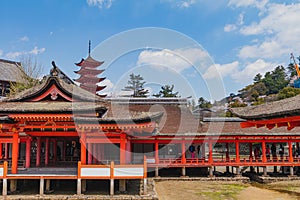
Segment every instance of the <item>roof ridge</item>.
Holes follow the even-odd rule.
[[[0,59],[0,62],[4,62],[8,63],[21,65],[21,62],[13,61],[4,59]]]

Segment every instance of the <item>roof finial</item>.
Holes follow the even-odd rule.
[[[90,57],[91,45],[91,40],[89,40],[89,45],[88,54]]]

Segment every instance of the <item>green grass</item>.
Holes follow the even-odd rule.
[[[206,190],[206,191],[199,193],[196,194],[200,196],[204,199],[215,200],[225,200],[223,199],[232,200],[236,200],[237,198],[237,194],[248,186],[249,185],[241,184],[225,184],[217,185],[213,184],[208,187],[203,189]]]

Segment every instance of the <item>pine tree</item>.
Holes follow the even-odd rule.
[[[133,91],[133,95],[132,93],[131,97],[147,97],[149,92],[149,91],[144,89],[144,84],[146,83],[141,75],[135,75],[133,72],[131,75],[130,73],[130,78],[127,83],[128,85],[122,90],[125,91]]]
[[[178,92],[173,92],[174,86],[175,85],[169,86],[171,85],[164,85],[166,86],[162,86],[161,89],[158,94],[157,94],[152,95],[158,98],[161,97],[179,97],[178,94]]]

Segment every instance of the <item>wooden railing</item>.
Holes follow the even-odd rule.
[[[7,162],[8,164],[8,168],[11,168],[12,162],[12,160],[10,159],[2,159],[1,161],[0,159],[0,164],[4,164],[2,163]],[[25,160],[18,160],[17,166],[19,167],[17,168],[25,168]]]
[[[114,161],[111,161],[110,165],[98,165],[92,164],[82,165],[81,162],[78,162],[78,178],[85,179],[142,179],[147,178],[147,168],[146,157],[143,164],[127,164],[115,165]]]
[[[294,157],[292,161],[291,161],[289,156],[285,156],[282,158],[279,157],[275,158],[271,158],[265,160],[267,161],[263,161],[261,157],[259,158],[240,157],[239,161],[235,158],[229,158],[219,157],[217,158],[213,157],[211,161],[209,158],[187,158],[184,160],[180,158],[160,158],[157,163],[156,161],[152,159],[150,160],[152,161],[147,163],[149,167],[163,166],[170,167],[194,167],[217,166],[300,166],[300,158],[296,157]]]
[[[8,169],[8,162],[6,161],[4,161],[4,163],[0,165],[0,179],[2,179],[6,178]]]

